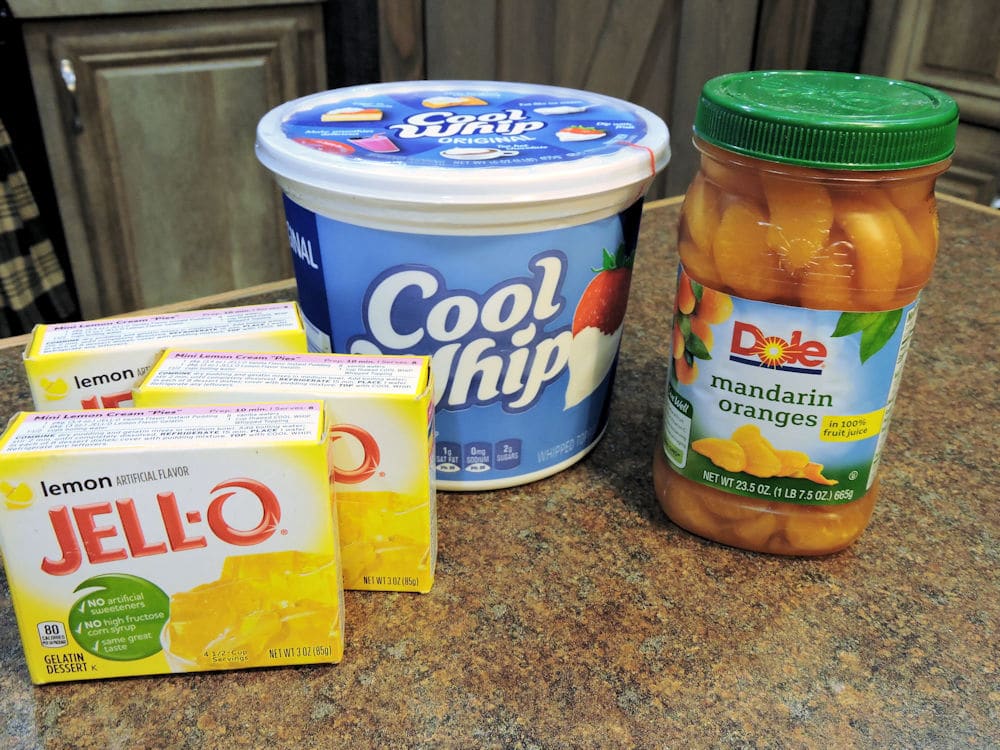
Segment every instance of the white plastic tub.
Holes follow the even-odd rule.
[[[651,112],[623,101],[583,91],[516,83],[453,81],[417,81],[360,86],[325,92],[286,103],[266,114],[257,127],[257,155],[282,188],[300,301],[313,351],[431,355],[436,383],[437,485],[444,490],[481,490],[521,484],[550,475],[580,459],[605,430],[643,199],[652,179],[670,158],[667,126]]]

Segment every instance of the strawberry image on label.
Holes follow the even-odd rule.
[[[574,314],[568,367],[569,377],[565,398],[565,410],[574,407],[595,391],[611,370],[618,352],[626,309],[635,251],[629,253],[623,243],[614,255],[604,250],[602,267],[598,269],[581,296]]]

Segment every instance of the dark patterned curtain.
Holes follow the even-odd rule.
[[[77,312],[62,266],[42,224],[36,203],[15,155],[5,127],[0,120],[0,338],[29,332],[35,323],[65,321],[73,318]]]

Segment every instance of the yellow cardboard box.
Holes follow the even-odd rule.
[[[428,356],[370,356],[335,354],[275,354],[240,352],[201,352],[173,349],[166,351],[134,391],[135,405],[150,407],[267,401],[286,399],[323,399],[330,415],[336,501],[339,517],[345,589],[428,592],[434,581],[437,553],[436,489],[434,474],[433,383]]]
[[[169,346],[183,346],[189,349],[220,349],[273,352],[307,352],[306,332],[297,303],[287,302],[145,316],[137,316],[35,326],[23,357],[35,409],[42,411],[131,407],[131,389],[149,369],[161,351]]]
[[[342,577],[335,515],[330,512],[328,424],[323,403],[314,401],[246,406],[19,413],[0,439],[0,547],[31,679],[38,683],[137,675],[341,661],[344,642]]]

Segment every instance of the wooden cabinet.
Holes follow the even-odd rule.
[[[682,193],[697,167],[698,155],[691,143],[691,128],[702,84],[711,77],[731,71],[778,68],[836,70],[878,74],[925,83],[954,95],[962,112],[954,165],[938,184],[942,191],[988,204],[996,195],[1000,169],[1000,18],[996,0],[572,0],[471,2],[467,0],[378,0],[381,78],[498,78],[583,88],[631,100],[659,114],[670,126],[673,156],[651,190],[651,198]]]
[[[499,0],[490,3],[461,0],[380,0],[380,57],[382,78],[492,78],[567,86],[599,92],[638,103],[662,117],[671,129],[672,158],[649,191],[652,198],[683,193],[697,168],[699,157],[691,142],[691,129],[702,84],[715,75],[758,67],[806,67],[815,7],[848,0],[546,0]]]
[[[673,157],[651,190],[651,198],[682,193],[698,163],[689,135],[700,88],[709,77],[729,71],[769,68],[806,68],[856,70],[923,82],[954,94],[962,110],[954,167],[938,183],[942,191],[987,203],[996,197],[1000,176],[1000,18],[993,0],[499,0],[336,0],[7,0],[23,29],[51,172],[83,315],[93,317],[220,292],[291,275],[278,192],[253,155],[254,128],[261,114],[283,101],[325,88],[328,62],[333,86],[379,80],[469,78],[516,80],[583,88],[634,101],[658,113],[671,127]]]
[[[238,8],[29,20],[23,25],[25,45],[73,273],[84,317],[90,318],[174,302],[287,277],[292,274],[279,192],[254,155],[255,126],[265,111],[290,99],[325,87],[323,20],[319,3],[247,8],[244,2]]]
[[[956,151],[952,167],[938,182],[939,190],[982,203],[990,203],[1000,198],[1000,12],[995,0],[898,0],[878,5],[869,25],[865,71],[920,82],[950,93],[959,104],[960,114]]]

